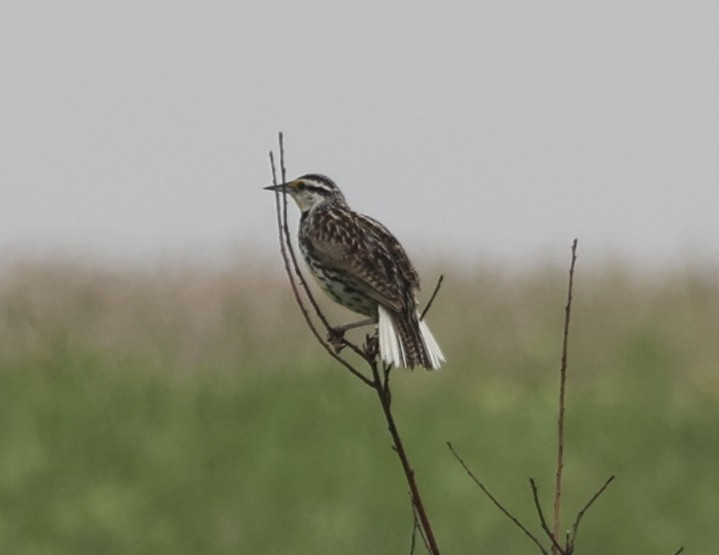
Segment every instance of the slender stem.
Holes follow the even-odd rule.
[[[540,503],[538,489],[534,478],[529,479],[533,497],[534,503],[539,517],[541,526],[552,543],[552,551],[555,552],[564,554],[564,551],[559,543],[555,534],[549,529]]]
[[[378,395],[392,440],[394,449],[400,460],[409,487],[412,500],[414,506],[428,545],[429,549],[431,555],[439,555],[440,553],[430,522],[423,504],[415,478],[414,471],[411,466],[395,422],[391,409],[391,398],[384,384],[380,377],[380,373],[376,364],[373,364],[373,369],[374,379],[376,384],[375,389]]]
[[[296,256],[291,242],[289,228],[287,224],[287,193],[281,193],[282,199],[281,226],[281,240],[285,245],[286,253],[288,254],[300,284],[305,292],[316,314],[327,330],[331,329],[329,324],[310,291],[306,281],[300,271]],[[286,172],[284,158],[284,144],[282,131],[279,135],[281,179],[281,183],[286,183]],[[276,173],[273,154],[270,151],[270,157],[273,180],[273,185],[277,185]]]
[[[567,360],[568,340],[573,290],[573,282],[576,259],[577,239],[574,239],[571,248],[571,260],[569,272],[569,280],[564,324],[562,352],[560,372],[559,410],[557,424],[557,431],[558,437],[554,500],[553,527],[553,535],[555,539],[559,537],[559,531],[561,524],[561,501],[562,479],[564,460],[564,429],[565,395],[567,367]],[[554,544],[552,550],[553,555],[558,555],[560,552]]]
[[[440,273],[440,275],[434,289],[432,294],[427,304],[421,314],[420,320],[424,320],[425,316],[431,307],[438,293],[444,279],[444,275]]]
[[[413,529],[411,541],[410,551],[410,555],[413,555],[414,553],[416,542],[416,537],[418,533],[427,551],[431,551],[430,550],[426,537],[418,518],[418,514],[410,491],[410,502],[413,518]]]
[[[295,267],[295,274],[322,320],[326,322],[321,312],[317,306],[297,266],[288,233],[286,221],[286,200],[283,193],[276,193],[276,210],[280,247],[285,269],[296,301],[306,322],[312,333],[329,355],[340,363],[355,376],[369,386],[374,387],[374,383],[341,357],[324,341],[309,315],[302,301],[298,286],[292,271],[291,266]],[[270,151],[270,158],[274,184],[277,184],[273,154]],[[284,202],[284,208],[280,204],[280,198],[281,194]]]
[[[548,555],[548,553],[536,536],[523,525],[516,516],[515,516],[507,509],[501,503],[474,474],[465,462],[455,450],[452,444],[448,440],[447,445],[453,455],[463,468],[467,474],[487,497],[495,504],[495,506],[529,537],[538,548],[544,555]]]
[[[595,493],[578,513],[574,522],[570,536],[568,546],[573,552],[579,526],[584,515],[587,511],[598,498],[604,492],[611,482],[615,479],[615,475],[611,475]]]
[[[321,310],[310,289],[304,276],[300,270],[296,255],[292,244],[290,231],[287,222],[287,192],[276,193],[278,216],[278,224],[280,227],[280,240],[283,257],[289,257],[295,275],[307,298],[315,313],[322,323],[328,333],[332,334],[333,330],[324,314]],[[286,173],[284,157],[284,143],[282,131],[279,136],[281,183],[286,183],[287,178]],[[342,338],[343,345],[348,347],[360,356],[364,357],[362,351],[352,342]],[[270,158],[273,180],[273,185],[278,185],[273,153],[270,151]],[[282,199],[281,212],[280,216],[279,197],[280,193]],[[288,277],[293,281],[292,275],[288,272]],[[286,267],[291,265],[286,262]],[[326,341],[320,341],[325,345]]]

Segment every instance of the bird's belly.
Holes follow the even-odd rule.
[[[359,284],[350,276],[342,272],[335,270],[326,268],[322,266],[309,256],[304,256],[314,278],[326,294],[336,302],[355,312],[372,317],[376,317],[377,307],[377,302],[365,294],[361,289]]]

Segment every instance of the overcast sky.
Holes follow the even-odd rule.
[[[268,150],[275,147],[277,130],[285,131],[288,174],[326,173],[341,185],[351,206],[384,222],[405,244],[411,255],[471,260],[486,257],[507,261],[558,257],[566,260],[571,239],[579,236],[585,257],[598,258],[617,253],[644,261],[684,261],[691,255],[719,261],[719,3],[670,1],[322,2],[50,1],[10,0],[0,3],[0,245],[5,249],[39,248],[101,251],[117,257],[151,256],[168,251],[212,252],[240,244],[275,249],[273,197],[260,188],[270,183]]]

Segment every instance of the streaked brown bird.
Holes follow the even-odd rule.
[[[308,174],[287,183],[266,187],[268,191],[287,192],[295,201],[301,211],[298,240],[301,251],[311,272],[321,287],[333,300],[355,312],[368,316],[369,320],[343,326],[337,330],[344,330],[364,324],[377,323],[380,354],[384,363],[411,368],[420,366],[430,370],[439,368],[446,359],[425,322],[420,318],[417,306],[416,293],[419,289],[419,276],[400,243],[382,224],[367,216],[352,211],[347,204],[344,195],[332,180],[321,174]]]

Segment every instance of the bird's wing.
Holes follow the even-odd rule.
[[[324,211],[313,216],[318,219],[307,231],[304,238],[313,255],[320,259],[325,266],[350,275],[365,294],[394,311],[399,311],[406,307],[408,302],[414,303],[414,291],[419,289],[419,279],[417,273],[399,242],[382,224],[371,218],[351,212]]]

